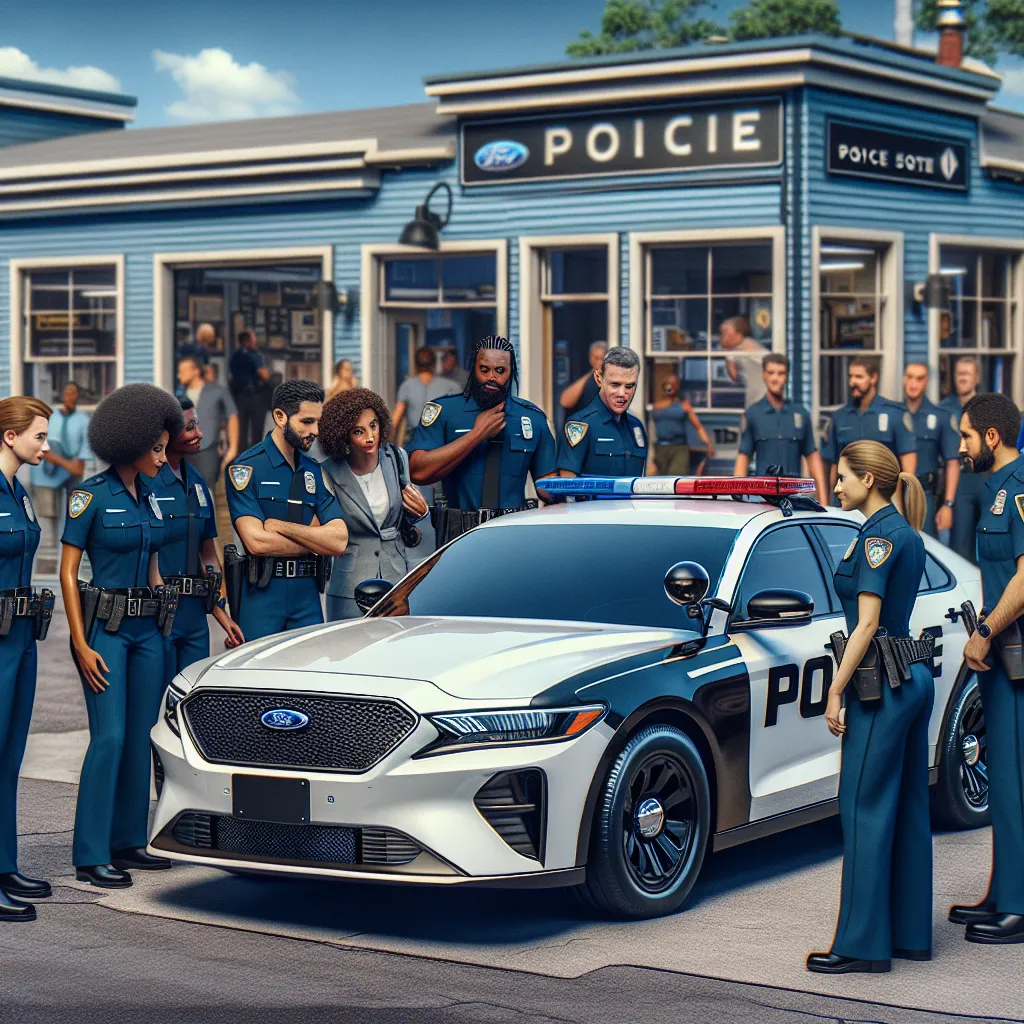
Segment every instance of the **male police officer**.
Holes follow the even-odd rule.
[[[976,532],[980,516],[987,500],[986,479],[985,474],[976,471],[971,473],[960,473],[954,498],[953,517],[949,546],[963,557],[974,563],[976,552]],[[950,424],[959,433],[963,409],[978,393],[979,373],[977,360],[970,356],[962,356],[956,360],[954,368],[954,390],[939,403],[949,418]]]
[[[639,358],[630,348],[615,347],[607,350],[600,369],[594,373],[599,389],[597,395],[587,407],[566,421],[559,445],[557,465],[561,476],[644,476],[647,459],[647,435],[641,420],[628,412],[628,407],[636,392],[639,374]]]
[[[959,428],[954,428],[947,413],[928,399],[926,393],[930,371],[925,363],[907,363],[903,380],[905,406],[911,417],[917,448],[917,476],[925,492],[927,505],[924,529],[930,536],[937,537],[937,530],[949,530],[953,521],[954,498],[960,473],[958,452],[959,444]],[[944,502],[936,512],[938,481],[941,467],[944,467]]]
[[[992,471],[985,484],[988,504],[982,511],[977,533],[977,550],[986,607],[991,608],[965,646],[963,655],[969,667],[977,672],[984,707],[988,749],[989,795],[993,837],[992,870],[988,892],[981,904],[951,906],[949,920],[967,925],[966,940],[994,944],[1024,942],[1024,705],[1024,671],[1019,644],[1024,606],[1024,461],[1015,446],[1022,417],[1009,397],[996,393],[977,396],[966,405],[960,423],[960,453],[967,471]]]
[[[811,418],[806,408],[787,399],[785,393],[789,367],[789,358],[780,353],[769,353],[762,358],[762,376],[766,391],[765,397],[751,405],[745,412],[745,422],[734,470],[735,476],[747,476],[751,455],[755,455],[757,471],[763,475],[771,465],[781,466],[784,475],[798,477],[801,473],[801,457],[806,457],[809,470],[815,482],[819,503],[828,504],[829,496],[826,489],[823,464],[815,442]]]
[[[916,441],[911,429],[913,420],[901,406],[878,395],[879,365],[869,357],[857,356],[852,359],[848,368],[850,401],[834,413],[831,422],[826,425],[822,453],[823,457],[830,465],[829,481],[831,489],[835,488],[839,456],[846,445],[856,440],[875,440],[889,448],[900,461],[902,472],[916,473]]]
[[[279,385],[272,395],[272,412],[275,426],[261,443],[245,451],[227,468],[225,485],[231,519],[248,555],[248,578],[241,586],[241,610],[231,609],[247,640],[324,621],[317,583],[323,578],[317,558],[344,554],[349,536],[334,495],[324,485],[320,465],[305,454],[315,440],[324,397],[323,388],[309,380],[290,380]]]
[[[411,480],[424,486],[441,480],[449,509],[446,523],[437,523],[439,544],[480,523],[482,511],[493,515],[522,509],[526,503],[525,491],[528,474],[536,481],[555,472],[555,443],[543,411],[513,393],[518,376],[514,350],[506,338],[491,335],[475,343],[471,365],[472,371],[463,393],[440,397],[423,405],[418,428],[408,446]]]

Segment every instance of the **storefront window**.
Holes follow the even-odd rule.
[[[79,384],[81,405],[94,406],[116,387],[118,352],[117,326],[119,297],[116,266],[29,270],[24,273],[23,387],[25,392],[53,405],[57,403],[67,381],[73,379]]]
[[[979,389],[983,391],[998,391],[1013,396],[1015,365],[1011,339],[1019,310],[1019,297],[1014,294],[1014,265],[1017,254],[963,248],[941,247],[940,269],[950,288],[949,308],[941,312],[939,338],[940,360],[940,389],[943,395],[952,391],[955,361],[962,356],[972,356],[977,360],[981,378]]]
[[[877,357],[881,366],[886,352],[885,313],[889,297],[886,293],[884,267],[889,245],[822,240],[819,251],[819,332],[818,405],[823,412],[833,410],[846,403],[848,366],[853,357],[868,354]]]

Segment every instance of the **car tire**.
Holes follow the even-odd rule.
[[[988,797],[987,746],[984,711],[977,679],[974,673],[968,673],[954,693],[939,753],[938,780],[931,793],[933,823],[941,827],[962,830],[990,825]]]
[[[605,914],[628,919],[647,919],[676,912],[687,897],[701,869],[711,829],[710,788],[706,769],[694,742],[679,729],[657,724],[643,729],[632,737],[611,766],[600,791],[590,837],[586,881],[574,892],[578,899]]]

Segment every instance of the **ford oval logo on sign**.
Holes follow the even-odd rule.
[[[290,731],[304,728],[309,722],[309,716],[301,712],[289,709],[272,709],[264,713],[261,717],[262,724],[270,729],[281,731]]]
[[[529,149],[524,145],[518,142],[509,140],[500,140],[486,143],[475,152],[473,159],[475,164],[479,169],[490,172],[501,172],[511,170],[522,166],[529,157]]]

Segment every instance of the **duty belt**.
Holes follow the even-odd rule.
[[[178,590],[181,597],[193,597],[207,600],[212,591],[212,582],[210,578],[203,576],[165,575],[164,580],[166,585],[174,587]]]
[[[30,587],[21,587],[0,591],[0,637],[8,636],[15,618],[35,618],[35,639],[40,640],[45,639],[51,621],[55,598],[53,591],[44,588],[38,594]]]
[[[11,589],[0,590],[0,600],[8,600],[13,599],[13,617],[28,617],[36,615],[39,609],[39,598],[31,587],[20,587]]]
[[[161,603],[149,587],[139,587],[137,588],[121,588],[103,589],[98,600],[96,617],[102,621],[110,619],[119,603],[116,599],[120,597],[125,599],[125,606],[121,616],[130,618],[141,617],[155,617],[160,613]]]
[[[492,519],[524,510],[538,507],[537,500],[529,499],[524,506],[509,508],[483,508],[476,510],[447,509],[447,540],[450,540]]]
[[[273,578],[288,578],[317,577],[317,558],[308,558],[286,559],[276,557],[271,559],[273,566]]]
[[[934,654],[934,635],[926,634],[920,639],[890,636],[884,629],[879,629],[869,646],[862,662],[854,671],[852,682],[860,700],[866,703],[881,700],[883,679],[887,679],[891,689],[911,680],[910,665],[930,661]],[[838,666],[842,662],[848,640],[841,630],[830,635],[830,642],[826,646],[832,649]]]
[[[930,492],[934,494],[938,481],[938,473],[933,471],[922,474],[917,474],[917,479],[921,484],[926,493]]]

